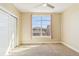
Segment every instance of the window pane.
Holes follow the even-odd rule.
[[[41,34],[41,19],[39,15],[39,17],[37,16],[32,16],[32,35],[35,36],[40,36]]]
[[[49,26],[51,22],[49,21],[42,21],[42,26],[46,26],[46,28],[48,24]]]
[[[51,20],[51,16],[42,16],[42,20],[45,20],[50,21]]]
[[[40,27],[41,25],[41,21],[33,21],[32,19],[32,28],[35,27]]]
[[[49,18],[46,20],[42,20],[42,35],[45,36],[50,36],[51,30],[51,20],[50,22]],[[48,18],[46,17],[42,19]]]
[[[39,16],[33,15],[32,18],[33,21],[37,21],[41,20],[41,16]]]
[[[41,27],[34,27],[32,30],[33,36],[40,36],[41,34]]]
[[[50,29],[51,31],[50,24],[43,23],[42,26],[42,35],[45,36],[50,36],[50,31],[51,33]]]

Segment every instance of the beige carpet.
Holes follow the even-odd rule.
[[[40,44],[36,45],[32,44],[34,45],[23,45],[16,48],[10,51],[12,52],[9,52],[9,55],[12,56],[79,56],[79,53],[78,53],[67,47],[62,44]]]

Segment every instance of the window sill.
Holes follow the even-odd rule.
[[[31,37],[37,39],[42,38],[51,38],[51,36],[33,36]]]

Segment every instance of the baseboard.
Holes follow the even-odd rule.
[[[25,45],[32,44],[47,44],[58,43],[62,43],[60,41],[56,41],[54,42],[39,42],[35,43],[37,42],[30,43],[32,42],[22,43],[21,44],[21,45]]]
[[[78,50],[75,48],[64,42],[61,42],[62,44],[66,46],[75,51],[79,53],[79,50]]]

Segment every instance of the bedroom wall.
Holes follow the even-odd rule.
[[[79,44],[78,46],[79,42],[79,4],[76,4],[67,9],[62,13],[62,28],[61,26],[62,32],[61,30],[62,36],[61,34],[62,41],[74,49],[79,52]]]
[[[44,38],[42,39],[32,39],[32,29],[31,31],[32,27],[32,22],[31,24],[32,20],[32,18],[31,20],[32,16],[31,18],[32,14],[44,14],[45,15],[50,13],[32,13],[28,12],[26,13],[22,13],[22,21],[21,25],[22,23],[21,28],[21,34],[22,38],[21,36],[22,41],[21,39],[22,43],[22,44],[33,43],[47,43],[60,42],[60,26],[61,18],[61,14],[59,12],[58,14],[54,13],[55,14],[51,13],[52,19],[52,32],[51,30],[52,34],[53,34],[51,39]]]

